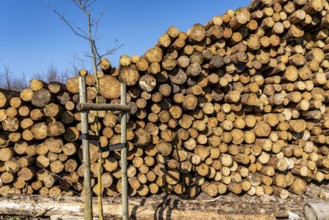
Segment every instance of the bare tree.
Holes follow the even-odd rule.
[[[25,73],[23,73],[21,77],[22,78],[14,78],[12,84],[12,90],[17,91],[22,91],[23,89],[28,87],[28,83],[26,79]]]
[[[95,78],[95,85],[97,92],[96,103],[98,102],[99,86],[99,80],[96,73],[100,63],[101,59],[106,56],[112,54],[119,49],[123,45],[116,45],[113,49],[108,49],[103,54],[97,46],[96,41],[98,37],[98,31],[99,23],[104,14],[107,7],[105,6],[101,12],[95,17],[92,14],[93,8],[97,0],[66,0],[72,3],[82,12],[83,12],[87,19],[87,23],[85,27],[78,26],[63,13],[57,10],[49,5],[53,12],[59,16],[75,35],[87,41],[89,45],[89,52],[85,55],[90,58],[92,62],[93,71]],[[99,170],[98,180],[99,190],[98,196],[99,210],[99,216],[100,220],[104,219],[103,218],[102,198],[101,191],[101,171]],[[102,166],[102,156],[100,151],[99,154],[99,161],[98,159],[99,166],[100,170]],[[98,114],[96,111],[96,116],[95,127],[97,127],[98,119]],[[95,128],[95,135],[99,137],[99,131]]]
[[[72,69],[73,73],[78,73],[80,69],[85,69],[86,67],[85,63],[87,62],[86,60],[79,58],[78,54],[75,52],[74,52],[72,61],[70,62],[71,66],[71,71]]]
[[[22,74],[21,78],[14,78],[12,73],[9,68],[10,67],[5,66],[2,73],[0,73],[0,76],[3,80],[0,81],[0,86],[1,88],[13,91],[20,91],[27,87],[28,85],[24,72],[23,75]]]
[[[101,35],[98,34],[98,30],[99,24],[107,8],[107,4],[103,9],[96,17],[92,15],[93,8],[97,1],[98,0],[66,0],[72,3],[80,10],[84,13],[87,18],[87,23],[85,27],[78,26],[75,22],[67,17],[64,12],[60,12],[54,8],[48,3],[49,7],[53,10],[54,13],[58,15],[61,20],[68,26],[73,33],[84,40],[88,41],[90,50],[85,55],[91,59],[94,73],[95,74],[99,65],[100,60],[105,57],[114,53],[124,45],[122,44],[117,44],[117,40],[114,48],[108,49],[107,48],[105,52],[101,52],[97,45],[97,41]],[[82,58],[77,58],[80,59]]]
[[[0,88],[15,91],[20,91],[28,87],[29,83],[29,78],[25,76],[25,72],[18,77],[14,77],[15,73],[13,75],[9,68],[10,67],[5,66],[0,74],[1,79],[0,84]],[[63,71],[61,74],[55,67],[51,65],[46,72],[42,73],[37,73],[32,76],[31,79],[39,79],[47,83],[50,82],[60,82],[64,84],[67,80],[68,79],[74,75],[73,73],[69,73],[68,71]]]
[[[10,72],[8,67],[6,65],[4,68],[4,74],[3,72],[4,79],[5,80],[1,82],[4,82],[4,85],[6,89],[11,90],[12,88],[12,76]]]
[[[45,82],[59,82],[65,84],[65,83],[67,80],[68,79],[74,75],[75,74],[70,74],[67,70],[62,72],[59,72],[57,68],[52,65],[50,65],[46,72],[42,73],[38,73],[34,74],[32,78],[37,79],[39,79]]]

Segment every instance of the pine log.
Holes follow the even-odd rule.
[[[52,99],[52,97],[50,91],[46,89],[42,88],[33,92],[32,99],[31,98],[31,103],[35,106],[41,108],[45,107]]]
[[[108,75],[104,75],[103,77],[99,79],[99,93],[104,97],[110,99],[118,98],[120,95],[120,84],[119,80],[118,80],[112,76]]]

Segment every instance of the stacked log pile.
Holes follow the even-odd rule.
[[[186,32],[181,32],[175,27],[170,27],[159,39],[157,43],[142,56],[121,56],[119,69],[111,68],[109,61],[102,59],[100,76],[99,102],[119,104],[120,85],[119,80],[126,82],[128,89],[127,99],[132,108],[129,117],[127,137],[128,141],[128,164],[129,192],[131,196],[137,195],[142,196],[161,192],[181,194],[194,197],[202,191],[211,196],[232,192],[236,194],[246,193],[250,195],[273,194],[285,199],[290,193],[303,194],[309,181],[323,182],[329,179],[329,137],[329,109],[327,105],[329,98],[329,28],[329,3],[324,0],[255,0],[246,8],[227,11],[224,15],[215,17],[205,25],[196,24]],[[28,88],[17,94],[0,93],[0,119],[2,123],[0,143],[0,194],[17,193],[37,193],[44,195],[80,194],[83,188],[82,183],[83,170],[79,137],[80,131],[79,93],[78,78],[72,78],[64,85],[33,80]],[[98,112],[98,119],[95,112],[89,112],[90,134],[100,129],[100,147],[120,143],[120,112]],[[105,195],[112,196],[121,191],[120,151],[102,153],[104,159],[102,176]],[[97,147],[91,143],[91,171],[94,177],[98,176]],[[87,76],[88,102],[95,102],[97,94],[92,76]],[[97,181],[93,179],[94,193],[97,193]]]

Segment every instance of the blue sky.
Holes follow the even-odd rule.
[[[0,36],[0,74],[6,65],[18,78],[23,72],[27,77],[47,71],[51,65],[62,71],[66,70],[71,71],[74,63],[79,67],[83,64],[73,57],[78,57],[88,60],[83,54],[89,49],[87,41],[76,36],[52,11],[47,4],[47,0],[1,0],[0,15],[0,25],[2,29]],[[98,0],[93,12],[96,16],[107,3],[108,5],[99,27],[100,38],[98,42],[98,48],[112,49],[116,44],[116,40],[124,45],[116,54],[108,56],[113,66],[117,66],[120,55],[141,55],[156,43],[158,38],[171,26],[175,26],[181,31],[186,31],[195,23],[204,24],[214,16],[221,15],[229,9],[234,9],[247,6],[251,0],[184,0],[168,0],[164,1],[146,0],[137,1],[103,0]],[[86,16],[72,4],[65,0],[49,0],[50,4],[59,11],[64,12],[68,18],[83,27],[86,23]],[[88,69],[88,63],[85,64]]]

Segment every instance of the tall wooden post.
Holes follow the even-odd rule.
[[[91,186],[90,169],[90,160],[89,143],[87,139],[83,138],[82,141],[83,153],[83,157],[84,179],[84,205],[85,203],[84,210],[84,216],[86,220],[92,220],[93,218],[92,201]],[[79,74],[79,85],[80,93],[79,91],[80,99],[80,103],[86,103],[86,85],[85,78],[88,72],[84,71],[80,71]],[[83,135],[88,133],[88,118],[87,114],[89,114],[85,111],[81,111],[81,130]]]
[[[121,159],[122,179],[122,216],[123,220],[127,220],[129,219],[128,200],[128,190],[127,169],[127,113],[128,112],[124,111],[120,114],[122,114],[121,121],[121,141],[124,145],[123,149],[121,151]],[[126,84],[123,82],[121,82],[121,105],[126,106]]]

